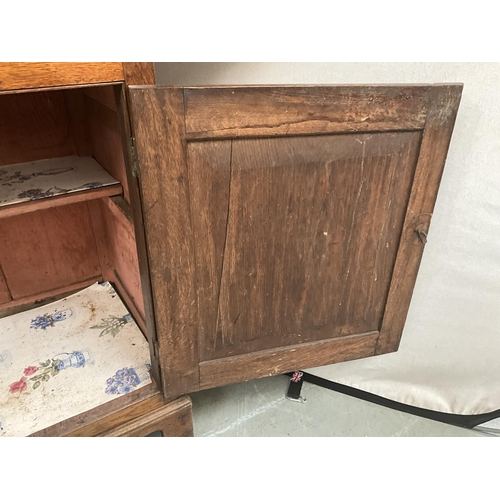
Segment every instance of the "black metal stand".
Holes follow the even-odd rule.
[[[286,397],[288,400],[292,401],[305,403],[306,399],[301,396],[301,390],[303,382],[303,372],[299,371],[295,371],[293,374],[289,374],[290,378],[290,382]]]

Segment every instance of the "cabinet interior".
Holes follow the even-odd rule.
[[[25,195],[21,202],[0,207],[0,230],[2,237],[0,248],[0,318],[81,289],[97,281],[108,281],[112,283],[141,329],[145,333],[145,316],[127,173],[125,163],[120,120],[121,112],[119,100],[121,85],[103,85],[76,89],[62,89],[0,95],[0,136],[2,140],[0,151],[0,201],[3,189],[13,189],[13,182],[19,184],[19,191]],[[64,171],[73,156],[84,171],[75,191],[55,184],[47,190],[50,175],[27,173],[19,165],[34,161],[34,166],[48,164],[58,172]],[[84,174],[90,164],[102,169],[113,178],[109,185],[95,182]],[[31,190],[22,189],[27,180]]]

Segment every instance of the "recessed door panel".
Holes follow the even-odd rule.
[[[417,132],[256,139],[189,143],[188,149],[193,227],[195,231],[198,292],[200,355],[204,361],[285,346],[369,332],[379,329],[410,190],[421,134]]]

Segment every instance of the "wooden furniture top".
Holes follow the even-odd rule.
[[[56,87],[92,85],[125,81],[129,84],[154,84],[155,80],[154,67],[153,63],[134,62],[136,63],[108,62],[93,63],[89,62],[11,62],[9,63],[0,63],[0,92],[15,92],[23,90],[43,89]]]

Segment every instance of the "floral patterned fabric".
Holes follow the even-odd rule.
[[[82,291],[59,301],[15,315],[0,319],[0,436],[25,436],[86,411],[142,387],[150,382],[149,348],[146,340],[111,285],[107,283],[95,284]]]
[[[119,183],[96,161],[90,157],[69,156],[71,157],[56,158],[0,167],[0,205],[10,205],[27,201],[34,200],[111,185]]]

